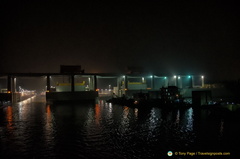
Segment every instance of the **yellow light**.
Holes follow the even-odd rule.
[[[48,92],[49,92],[49,90],[45,91]]]
[[[99,89],[96,89],[96,91],[99,91]]]
[[[11,91],[7,91],[7,93],[11,93]]]
[[[125,88],[125,92],[127,89],[128,88]]]

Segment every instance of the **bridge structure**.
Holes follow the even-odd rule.
[[[21,93],[19,89],[18,79],[24,78],[28,77],[43,78],[46,85],[43,90],[46,95],[46,101],[58,101],[81,100],[95,100],[97,96],[110,95],[114,93],[119,96],[126,95],[131,96],[133,93],[141,91],[142,92],[155,92],[159,91],[161,87],[175,86],[183,90],[188,90],[196,88],[196,89],[200,89],[204,87],[204,76],[200,75],[175,75],[165,76],[159,75],[139,74],[135,75],[131,74],[125,74],[99,73],[86,73],[83,72],[79,73],[12,73],[0,74],[0,100],[2,101],[6,100],[14,102],[18,97]],[[110,83],[106,82],[110,80]]]

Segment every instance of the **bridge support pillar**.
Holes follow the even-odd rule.
[[[75,82],[74,75],[71,75],[71,92],[74,92],[75,91],[75,87],[74,89],[75,85]]]
[[[16,103],[21,99],[18,99],[18,94],[16,92],[16,77],[12,77],[12,92],[11,90],[12,94],[12,103]]]
[[[125,92],[128,88],[128,78],[129,77],[125,76],[124,85],[124,90]]]
[[[93,81],[94,87],[94,91],[98,90],[97,89],[97,77],[98,76],[94,75],[94,80]]]
[[[176,76],[174,77],[175,81],[175,86],[178,87],[178,77]]]
[[[194,88],[194,76],[192,76],[192,88]]]
[[[182,88],[182,77],[180,76],[178,76],[177,81],[177,86],[178,88]]]
[[[202,84],[201,84],[203,88],[204,86],[204,76],[201,76],[201,80]]]
[[[8,76],[7,81],[7,93],[11,93],[12,89],[12,77],[10,76]]]
[[[155,89],[154,76],[154,74],[151,79],[151,89],[154,90]]]
[[[16,91],[16,77],[12,77],[12,93],[15,93]]]
[[[50,75],[47,75],[47,90],[45,91],[50,92]]]
[[[192,82],[192,78],[194,77],[190,76],[189,79],[189,88],[193,88]]]
[[[167,77],[165,78],[164,76],[165,80],[165,84],[164,87],[168,87],[169,83],[169,78]]]
[[[119,96],[120,96],[121,92],[121,77],[123,76],[118,76],[117,79],[117,90],[116,95]]]

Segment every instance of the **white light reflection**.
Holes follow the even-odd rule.
[[[18,103],[19,119],[21,120],[25,120],[27,116],[27,114],[28,114],[30,110],[29,110],[28,106],[31,102],[33,98],[34,100],[35,96],[34,96],[30,98],[28,98]]]
[[[160,110],[156,108],[152,108],[151,111],[149,121],[149,129],[150,131],[154,131],[155,128],[159,125],[160,125],[159,122],[160,122],[159,118],[160,120],[160,111],[159,113]]]
[[[113,123],[113,115],[112,111],[113,111],[112,103],[107,103],[105,104],[106,106],[103,111],[102,117],[102,118],[106,118],[106,119],[109,123]],[[106,115],[103,115],[104,114],[106,113]]]
[[[110,114],[111,112],[112,114],[112,103],[109,103],[109,110],[108,108]]]
[[[88,127],[94,122],[94,109],[92,108],[90,108],[87,114],[88,114],[87,117],[88,117],[86,122],[85,126]]]
[[[177,114],[175,124],[179,124],[180,118],[180,111],[178,109]]]
[[[126,133],[126,132],[129,128],[129,116],[128,118],[129,112],[129,107],[125,106],[124,107],[123,112],[121,120],[121,126],[120,124],[119,129],[120,133]]]
[[[222,137],[223,136],[224,126],[224,120],[222,118],[220,125],[220,130],[219,137]]]
[[[187,110],[186,115],[187,122],[186,127],[187,131],[192,131],[193,129],[193,120],[194,122],[193,115],[193,109],[191,108]]]
[[[24,108],[23,110],[23,105],[21,101],[18,106],[18,112],[19,110],[18,116],[19,114],[19,119],[22,120],[22,115]]]
[[[138,119],[138,108],[135,108],[134,111],[135,119]]]

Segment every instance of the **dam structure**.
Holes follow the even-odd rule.
[[[0,90],[1,88],[0,97],[1,101],[11,101],[13,102],[17,100],[21,94],[20,84],[19,80],[29,79],[42,79],[45,85],[42,89],[47,101],[63,101],[86,100],[94,100],[98,97],[105,96],[110,96],[114,93],[116,95],[120,97],[124,95],[131,97],[135,93],[141,92],[145,93],[149,93],[155,98],[157,98],[157,95],[161,88],[165,88],[171,86],[177,87],[180,91],[182,96],[187,98],[191,98],[192,92],[194,90],[204,90],[204,76],[200,75],[176,75],[166,76],[158,75],[140,74],[136,75],[128,74],[99,73],[70,72],[62,72],[60,73],[10,73],[0,74]]]

